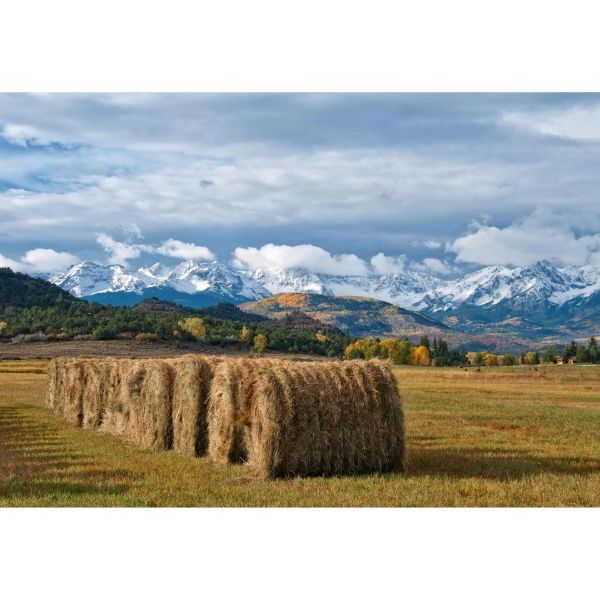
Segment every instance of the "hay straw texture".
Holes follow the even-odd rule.
[[[105,390],[104,404],[102,408],[102,417],[100,428],[103,431],[118,436],[124,436],[128,425],[130,412],[129,408],[129,404],[124,384],[127,372],[131,369],[133,361],[128,359],[107,359],[108,367],[108,372]]]
[[[84,371],[83,361],[79,360],[66,360],[59,369],[62,374],[58,397],[59,401],[58,411],[60,415],[62,407],[62,415],[65,421],[69,424],[78,427],[82,426],[83,411]]]
[[[216,368],[208,410],[209,456],[218,463],[244,461],[258,473],[268,477],[364,473],[365,472],[404,471],[404,430],[402,406],[394,377],[387,364],[380,362],[349,361],[345,362],[312,362],[239,360],[224,362]]]
[[[102,423],[110,390],[109,385],[111,372],[115,361],[110,359],[97,359],[83,361],[83,395],[82,418],[82,427],[93,429],[99,428]]]
[[[173,369],[167,360],[133,360],[124,368],[121,383],[121,399],[128,409],[128,417],[125,428],[125,435],[130,441],[143,448],[155,450],[165,450],[172,446],[171,398],[173,381]]]
[[[216,367],[212,383],[207,414],[208,440],[208,455],[213,461],[224,464],[244,462],[247,458],[247,450],[244,441],[244,426],[248,411],[247,405],[251,392],[251,387],[257,374],[268,365],[272,365],[275,361],[244,359],[230,359],[223,362]]]
[[[190,456],[200,456],[206,454],[207,444],[207,400],[215,368],[222,359],[198,355],[188,355],[170,362],[174,372],[172,399],[172,416],[173,450],[180,454]]]
[[[59,398],[60,394],[59,389],[62,382],[62,364],[64,359],[60,358],[56,358],[51,360],[48,364],[47,369],[48,381],[45,402],[48,408],[59,414]]]

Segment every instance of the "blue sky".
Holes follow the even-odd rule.
[[[136,265],[189,258],[217,258],[250,268],[275,265],[342,274],[392,273],[411,268],[447,277],[490,264],[521,265],[545,259],[560,265],[600,264],[600,94],[228,94],[0,94],[0,264],[33,272],[52,270],[81,259]]]

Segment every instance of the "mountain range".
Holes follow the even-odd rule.
[[[514,268],[490,266],[450,280],[411,270],[396,274],[357,276],[345,276],[317,274],[300,269],[263,268],[252,271],[236,269],[217,261],[184,261],[171,268],[159,263],[133,270],[117,265],[105,266],[90,262],[79,263],[62,272],[49,274],[47,279],[78,297],[118,305],[133,305],[148,297],[156,297],[192,307],[205,307],[224,301],[236,304],[257,300],[281,293],[299,292],[330,296],[357,296],[375,298],[439,321],[457,330],[473,333],[500,333],[534,339],[545,339],[594,334],[600,332],[600,266],[569,267],[559,268],[548,262],[539,262],[531,266]]]

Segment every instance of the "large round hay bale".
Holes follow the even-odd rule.
[[[207,401],[211,383],[216,365],[222,360],[217,357],[211,357],[203,355],[189,355],[170,361],[174,372],[172,405],[173,450],[177,453],[189,456],[200,456],[206,453],[207,447]]]
[[[60,390],[63,401],[62,415],[65,421],[69,424],[81,428],[83,416],[84,367],[83,360],[69,360],[64,363],[60,371],[63,375],[61,379]]]
[[[94,429],[99,428],[102,423],[106,407],[107,399],[110,389],[109,385],[111,380],[111,371],[116,365],[116,361],[111,359],[90,359],[83,362],[84,380],[82,422],[82,427]]]
[[[126,375],[131,368],[134,361],[127,359],[119,359],[115,358],[109,360],[108,380],[106,385],[102,418],[100,429],[105,432],[118,436],[124,436],[127,430],[130,417],[130,408],[125,384],[126,380]]]
[[[172,423],[171,418],[172,400],[173,369],[167,360],[153,359],[151,360],[134,360],[126,370],[122,388],[129,410],[129,417],[126,427],[125,436],[139,447],[156,450],[164,450],[172,447]]]
[[[253,361],[243,360],[223,362],[216,370],[209,402],[209,456],[219,462],[233,462],[243,460],[258,473],[265,476],[319,475],[395,471],[404,471],[404,428],[402,407],[395,379],[386,363],[358,361],[338,362]]]
[[[242,407],[248,397],[247,385],[252,383],[252,374],[261,368],[266,361],[249,359],[228,359],[219,364],[215,369],[209,396],[207,415],[208,445],[208,454],[213,461],[220,463],[235,463],[242,462],[246,457],[245,449],[242,438],[243,434],[243,421],[239,420],[242,413]]]
[[[58,401],[57,394],[59,383],[59,374],[61,359],[51,359],[47,366],[47,383],[45,401],[46,406],[55,412]]]

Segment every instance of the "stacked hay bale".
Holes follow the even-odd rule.
[[[130,370],[132,361],[131,359],[110,359],[108,373],[105,385],[105,392],[102,409],[102,416],[99,428],[102,431],[118,436],[124,436],[127,430],[130,415],[129,404],[125,386],[125,379],[126,373]]]
[[[222,358],[199,355],[188,355],[171,361],[174,372],[174,377],[172,397],[172,418],[173,450],[178,453],[189,456],[200,456],[205,454],[208,443],[207,436],[207,401],[215,368]]]
[[[224,464],[245,462],[247,458],[246,446],[244,442],[244,425],[248,410],[248,400],[252,393],[251,389],[257,374],[264,369],[274,365],[276,361],[262,359],[258,360],[246,359],[231,359],[222,362],[215,370],[211,388],[207,414],[208,444],[208,454],[213,461]]]
[[[121,382],[122,401],[128,406],[128,417],[125,433],[125,437],[142,448],[156,450],[164,450],[170,448],[172,444],[172,428],[171,423],[173,370],[170,364],[164,360],[155,359],[151,360],[134,360],[130,362]]]
[[[62,363],[64,359],[58,358],[50,361],[47,367],[48,385],[47,383],[45,402],[47,407],[57,414],[59,414],[59,400],[60,394],[59,389],[63,381],[62,374]]]
[[[259,474],[270,477],[301,475],[347,474],[404,470],[404,431],[402,407],[395,380],[389,367],[381,362],[348,361],[344,363],[240,360],[226,362],[217,367],[213,381],[208,415],[209,455],[216,462],[234,462],[243,460]]]
[[[65,421],[72,426],[81,427],[83,416],[83,396],[84,388],[83,384],[84,376],[84,361],[75,359],[67,359],[62,366],[62,381],[59,387],[59,402],[62,409],[62,415]]]
[[[95,429],[99,428],[103,421],[107,403],[111,391],[109,385],[111,378],[111,373],[114,367],[115,359],[98,359],[96,360],[87,360],[83,362],[83,391],[82,424],[83,428]]]
[[[245,463],[260,475],[269,477],[403,471],[405,456],[403,412],[395,380],[388,364],[379,361],[307,362],[266,359],[229,359],[190,355],[175,359],[55,359],[48,366],[49,379],[46,402],[48,406],[72,425],[100,430],[126,438],[142,448],[173,451],[190,456],[200,456],[207,451],[211,459],[220,463]]]

